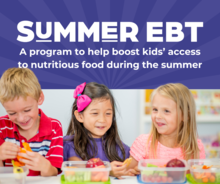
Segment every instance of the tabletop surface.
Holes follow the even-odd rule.
[[[40,177],[27,177],[26,182],[26,184],[61,184],[60,179],[61,176],[47,177],[42,177],[38,176]],[[137,177],[135,176],[126,176],[124,177],[122,178],[124,179],[115,179],[114,177],[110,177],[111,183],[112,184],[125,184],[123,183],[130,184],[139,184],[137,180]],[[188,184],[187,182],[186,184]]]

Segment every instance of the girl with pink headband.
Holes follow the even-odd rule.
[[[118,131],[115,114],[115,104],[114,99],[109,89],[104,85],[93,82],[87,84],[84,83],[76,87],[74,94],[75,102],[74,100],[72,111],[72,115],[70,123],[67,134],[64,138],[64,161],[71,161],[88,160],[91,158],[99,158],[104,161],[110,161],[112,170],[109,174],[119,178],[127,173],[126,165],[127,164],[123,165],[123,161],[129,157],[130,148],[122,142],[119,136]]]

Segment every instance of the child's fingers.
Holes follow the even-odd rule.
[[[119,172],[120,171],[125,172],[127,169],[127,165],[126,164],[124,165],[118,166],[118,164],[115,168],[114,166],[114,170]]]
[[[115,172],[117,176],[121,176],[126,174],[126,167],[122,166],[123,167],[118,167],[114,168],[114,174]]]
[[[119,173],[118,171],[116,175],[119,176],[117,177],[124,176],[126,175],[125,171],[119,171]]]
[[[141,171],[139,169],[137,165],[134,169],[139,172]]]
[[[3,154],[12,155],[17,155],[17,153],[8,149],[7,150],[3,150],[2,152]]]
[[[127,164],[123,164],[125,165],[120,166],[121,170],[127,170]]]
[[[24,163],[24,164],[30,166],[34,166],[33,163],[33,161],[26,159],[20,159],[18,160]]]
[[[122,166],[123,164],[123,162],[115,161],[113,161],[113,164],[116,166]]]
[[[18,153],[20,149],[17,145],[13,143],[7,142],[7,144],[3,145],[2,146],[2,150],[10,150],[10,151]]]
[[[18,152],[17,152],[13,150],[6,150],[5,152],[7,153],[5,154],[17,156]]]
[[[18,155],[24,158],[26,158],[25,161],[27,159],[32,160],[34,158],[28,155],[26,154],[28,153],[18,153]],[[19,160],[21,161],[21,157]]]
[[[35,152],[32,152],[26,151],[26,153],[18,153],[19,156],[32,160],[34,158],[36,158]]]
[[[7,153],[6,158],[7,159],[15,159],[16,157],[16,155],[8,155]]]
[[[6,150],[5,152],[8,156],[15,157],[17,156],[17,152],[12,151],[10,150]]]
[[[121,176],[117,176],[119,177],[115,177],[118,179],[123,179]]]
[[[136,175],[140,174],[140,171],[133,169],[129,169],[129,173],[134,174],[132,175]]]
[[[15,145],[17,144],[10,143],[12,144],[8,144],[6,148],[6,149],[11,151],[14,152],[18,153],[20,150],[19,146]]]
[[[18,155],[22,157],[26,157],[28,155],[25,153],[18,153]]]
[[[127,171],[125,175],[131,176],[135,176],[135,174],[134,174],[129,171]]]
[[[26,151],[27,155],[31,157],[35,157],[36,156],[36,152],[34,152]]]

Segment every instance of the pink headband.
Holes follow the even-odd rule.
[[[83,83],[77,86],[74,92],[73,98],[74,97],[76,100],[77,98],[77,106],[78,112],[80,112],[86,108],[91,102],[92,101],[91,98],[86,95],[81,95],[86,85],[86,82]]]

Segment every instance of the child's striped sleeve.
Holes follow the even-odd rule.
[[[46,156],[45,157],[52,163],[50,164],[57,168],[61,168],[61,167],[63,160],[63,136],[62,127],[61,123],[57,120],[51,120],[52,124],[52,133],[53,131],[51,138],[51,142],[49,150]]]

